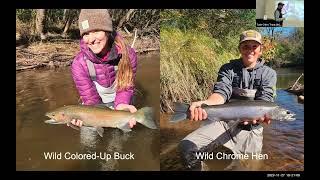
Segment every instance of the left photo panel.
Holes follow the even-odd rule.
[[[160,9],[16,9],[16,171],[160,171],[160,127],[160,109],[159,105],[160,91]]]

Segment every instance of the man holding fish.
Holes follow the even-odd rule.
[[[199,121],[207,119],[208,113],[205,109],[200,106],[207,105],[220,105],[229,102],[230,99],[243,99],[260,100],[274,102],[275,90],[277,76],[274,70],[264,64],[264,62],[260,57],[262,54],[262,38],[260,33],[254,30],[243,31],[240,36],[239,49],[241,55],[241,59],[232,60],[228,63],[222,66],[219,71],[217,81],[213,88],[213,92],[207,100],[194,102],[190,106],[190,119],[194,121]],[[210,152],[219,145],[223,145],[231,150],[236,154],[245,153],[260,153],[262,149],[263,129],[260,123],[270,123],[270,118],[266,115],[249,119],[242,119],[226,122],[222,120],[214,121],[204,121],[202,126],[188,135],[180,142],[179,147],[183,161],[186,167],[191,170],[204,170],[205,166],[202,160],[196,158],[196,154],[200,151],[205,151]],[[227,112],[230,114],[239,112]]]

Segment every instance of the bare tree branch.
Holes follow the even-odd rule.
[[[124,22],[128,21],[131,15],[135,10],[136,9],[130,9],[126,14],[126,15],[122,17],[117,27],[118,29],[121,28]]]

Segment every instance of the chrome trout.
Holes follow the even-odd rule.
[[[207,119],[214,121],[226,121],[233,120],[250,119],[262,117],[266,115],[271,118],[271,120],[287,121],[291,121],[295,120],[295,114],[279,106],[275,103],[261,100],[236,100],[220,105],[202,105],[202,108],[206,111],[208,116]],[[181,103],[175,103],[175,112],[171,118],[170,122],[178,122],[190,118],[190,111],[189,109],[190,105]]]
[[[118,128],[126,132],[132,131],[128,124],[129,120],[133,118],[139,123],[151,129],[158,129],[153,119],[153,115],[154,113],[152,107],[144,107],[140,109],[135,113],[131,113],[127,111],[118,111],[110,109],[106,107],[93,106],[79,105],[70,105],[68,106],[64,106],[50,112],[46,113],[47,118],[48,117],[52,119],[46,120],[45,123],[54,124],[67,124],[72,127],[77,128],[71,124],[71,120],[76,119],[83,121],[83,126],[87,126],[96,127],[99,135],[103,137],[103,127],[107,127]]]

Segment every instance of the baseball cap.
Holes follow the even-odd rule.
[[[245,41],[249,40],[253,40],[261,44],[262,44],[262,37],[260,33],[254,30],[248,30],[243,32],[242,32],[240,36],[240,40],[239,44]]]

